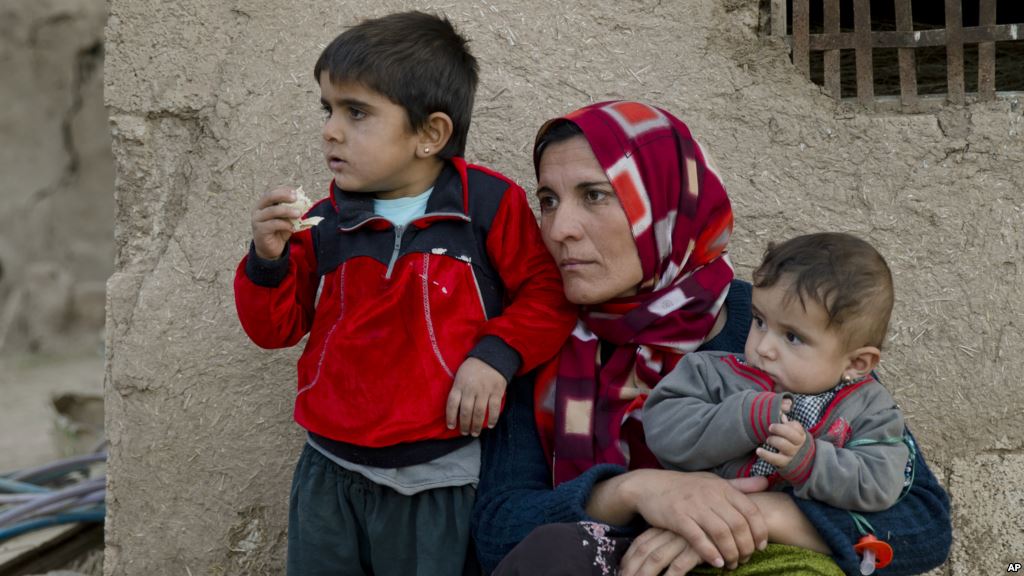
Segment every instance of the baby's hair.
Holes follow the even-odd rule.
[[[797,297],[806,309],[806,298],[822,306],[829,317],[829,326],[841,331],[849,347],[872,346],[882,348],[893,306],[894,294],[891,272],[883,257],[867,242],[846,233],[819,233],[795,237],[780,244],[770,243],[764,254],[762,264],[753,272],[753,286],[760,288],[772,287],[781,280],[791,283],[788,298]]]
[[[464,155],[478,79],[478,64],[468,49],[468,41],[459,34],[448,19],[417,11],[409,11],[363,21],[339,35],[324,49],[314,67],[314,78],[318,83],[322,72],[327,72],[330,82],[354,81],[382,94],[406,110],[413,131],[424,126],[430,114],[440,112],[447,114],[453,122],[453,134],[438,156],[444,158]]]

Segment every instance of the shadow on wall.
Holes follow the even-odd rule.
[[[0,353],[68,354],[97,350],[102,342],[105,282],[113,270],[114,175],[107,113],[103,103],[103,29],[107,15],[104,0],[59,0],[51,2],[5,2],[0,8],[0,100],[4,105],[0,110],[0,218]]]

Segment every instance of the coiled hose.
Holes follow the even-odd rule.
[[[89,466],[106,461],[107,452],[103,450],[91,454],[58,460],[41,466],[0,475],[0,542],[33,531],[56,525],[82,522],[103,523],[105,515],[105,475],[80,479],[83,471],[88,472]]]

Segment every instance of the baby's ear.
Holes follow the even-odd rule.
[[[880,359],[880,348],[873,346],[864,346],[853,351],[848,355],[849,363],[848,367],[844,373],[844,376],[848,376],[854,380],[858,380],[868,375],[877,366]]]
[[[453,132],[453,123],[450,117],[446,113],[440,112],[434,112],[429,115],[419,131],[420,137],[420,144],[417,153],[422,157],[427,157],[432,156],[438,153],[444,148],[451,137]]]

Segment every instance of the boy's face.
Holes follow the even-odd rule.
[[[391,199],[418,195],[431,186],[435,177],[416,156],[420,134],[410,129],[405,109],[381,94],[360,83],[351,81],[331,82],[326,71],[320,77],[321,102],[327,115],[322,131],[324,157],[338,187],[346,191],[372,193],[378,198]]]
[[[752,322],[745,349],[747,362],[768,373],[782,390],[802,394],[815,394],[824,392],[837,385],[851,366],[851,356],[839,331],[828,327],[828,317],[824,306],[805,298],[806,309],[795,294],[789,298],[792,282],[782,277],[774,286],[763,288],[754,287],[752,295]]]

